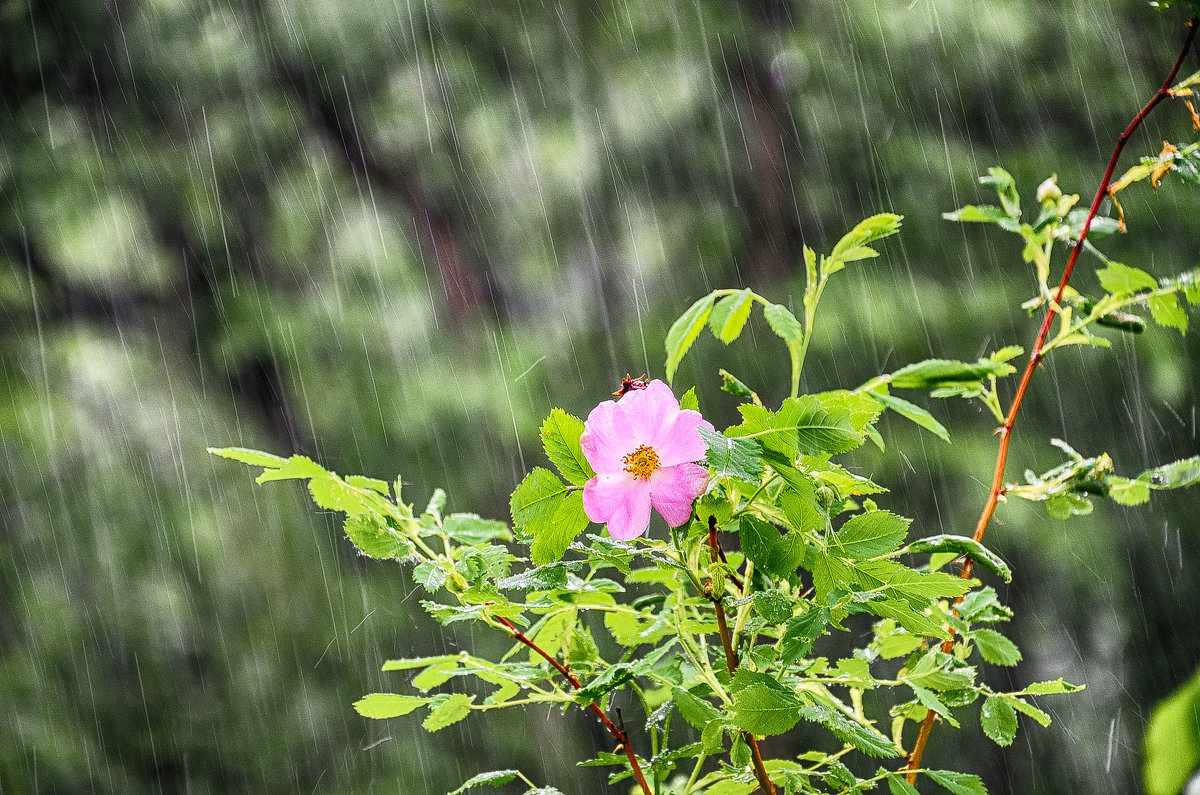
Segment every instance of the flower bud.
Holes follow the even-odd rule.
[[[1055,205],[1062,196],[1062,192],[1057,183],[1057,175],[1053,175],[1041,183],[1037,189],[1036,195],[1037,201],[1045,207],[1051,207]]]

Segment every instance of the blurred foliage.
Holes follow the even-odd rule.
[[[800,245],[822,249],[857,219],[886,209],[907,216],[898,244],[831,293],[810,351],[805,388],[847,386],[928,356],[975,359],[983,342],[1029,344],[1034,325],[1015,307],[1036,289],[1018,249],[1001,237],[941,221],[941,212],[984,198],[974,178],[998,162],[1028,191],[1053,171],[1066,191],[1091,194],[1118,132],[1158,85],[1179,41],[1183,10],[1154,14],[1142,0],[841,2],[525,2],[274,0],[260,2],[12,0],[0,3],[0,695],[0,783],[15,791],[446,791],[486,766],[558,771],[603,737],[585,723],[532,713],[520,733],[499,724],[426,738],[369,726],[348,705],[384,683],[378,660],[497,643],[487,636],[438,637],[407,601],[413,584],[348,553],[331,522],[311,519],[298,492],[256,490],[203,452],[213,443],[312,453],[335,469],[403,477],[415,503],[444,484],[454,507],[503,518],[506,494],[540,455],[532,441],[551,404],[583,413],[629,372],[658,374],[668,324],[704,291],[741,283],[795,308]],[[1022,619],[1013,629],[1028,655],[1015,677],[1088,682],[1032,745],[1000,753],[981,740],[972,763],[996,792],[1134,792],[1147,707],[1187,678],[1200,654],[1200,595],[1194,496],[1181,494],[1146,516],[1106,507],[1068,527],[1022,505],[1003,505],[991,539],[1017,572],[1001,594]],[[1108,451],[1127,472],[1196,453],[1196,340],[1155,332],[1116,339],[1112,351],[1062,354],[1034,383],[1012,451],[1013,475],[1057,461],[1045,438],[1058,435],[1087,455]],[[968,530],[984,497],[994,449],[991,417],[966,405],[929,406],[955,435],[951,447],[897,423],[884,430],[889,452],[863,451],[856,461],[921,535]],[[1108,253],[1160,276],[1197,264],[1196,191],[1167,184],[1121,193],[1131,233]],[[787,393],[771,340],[735,348],[735,373],[770,402]],[[1129,145],[1130,162],[1191,131],[1187,111],[1168,104]],[[714,372],[710,340],[698,343],[675,382]],[[706,380],[697,391],[717,422],[733,404]],[[934,737],[929,760],[956,754]],[[591,781],[569,767],[556,781]]]

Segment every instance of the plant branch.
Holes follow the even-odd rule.
[[[999,432],[1000,439],[991,490],[976,526],[973,540],[981,542],[1004,490],[1003,482],[1012,431],[1032,377],[1045,354],[1044,346],[1058,308],[1099,207],[1108,190],[1118,161],[1128,141],[1149,114],[1162,100],[1171,96],[1170,89],[1195,39],[1199,25],[1195,15],[1187,23],[1188,31],[1175,62],[1159,90],[1136,115],[1118,139],[1077,240],[1071,252],[1051,305],[1047,307],[1047,312],[1031,352],[1030,357]],[[906,778],[909,784],[914,784],[936,714],[933,710],[928,710],[908,761]],[[970,579],[975,561],[967,555],[961,571],[962,578]],[[949,654],[954,648],[954,630],[950,628],[950,638],[943,642],[942,649]]]
[[[623,749],[630,764],[633,774],[645,795],[653,795],[646,780],[626,732],[615,724],[598,703],[593,701],[588,706],[600,720],[604,727]],[[525,635],[510,621],[502,616],[494,616],[498,621],[507,628],[513,637],[537,653],[550,663],[576,690],[582,689],[582,684],[567,667]]]
[[[713,603],[718,625],[718,630],[722,644],[728,670],[731,676],[735,673],[738,666],[737,658],[723,605],[723,587],[719,593],[710,579],[705,589],[705,595]],[[764,791],[770,795],[776,795],[776,790],[767,773],[761,753],[756,740],[750,731],[741,731],[742,736],[750,748],[756,778]],[[710,559],[713,564],[723,561],[725,557],[717,537],[717,519],[711,514],[708,521],[709,533]]]

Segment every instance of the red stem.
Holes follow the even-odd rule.
[[[736,651],[733,646],[732,639],[723,605],[723,593],[718,593],[710,580],[706,586],[706,595],[714,605],[718,626],[718,631],[722,644],[728,671],[732,676],[738,667]],[[776,795],[776,789],[768,774],[756,739],[751,732],[742,731],[741,735],[750,748],[755,775],[762,789],[770,795]],[[709,536],[710,554],[712,563],[726,560],[717,537],[717,522],[715,516],[709,515]]]
[[[1108,190],[1118,161],[1128,141],[1150,112],[1164,99],[1171,95],[1169,91],[1192,45],[1198,31],[1197,17],[1193,16],[1188,23],[1188,32],[1173,67],[1158,91],[1136,115],[1118,139],[1077,241],[1070,255],[1051,305],[1042,324],[1029,359],[1000,430],[1000,441],[990,494],[978,521],[973,537],[977,542],[982,540],[1004,490],[1003,481],[1011,436],[1017,416],[1034,373],[1044,356],[1043,347],[1079,255],[1101,203]],[[909,784],[914,784],[921,761],[935,718],[935,712],[928,710],[908,761],[906,778]],[[974,560],[967,556],[960,575],[965,579],[969,579],[973,570]],[[943,642],[942,651],[949,653],[954,649],[954,631],[951,627],[949,639]]]
[[[634,775],[644,794],[653,795],[640,767],[637,757],[630,744],[628,734],[614,723],[600,706],[595,701],[587,705],[600,720],[604,727],[624,750]],[[547,660],[576,690],[582,689],[581,683],[566,666],[540,647],[517,628],[512,622],[501,616],[494,617],[506,627],[514,638],[524,644]]]

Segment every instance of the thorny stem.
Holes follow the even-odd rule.
[[[623,749],[629,761],[633,774],[645,795],[653,795],[640,766],[636,754],[630,744],[628,734],[616,725],[596,702],[587,705],[600,720],[604,727]],[[566,666],[540,647],[523,633],[510,621],[502,616],[494,616],[500,623],[505,626],[514,638],[527,646],[545,659],[577,690],[582,689],[582,684]]]
[[[717,620],[719,633],[726,660],[727,668],[731,676],[735,673],[738,666],[736,651],[733,646],[723,605],[723,595],[712,586],[710,579],[704,593],[713,604]],[[756,778],[764,791],[770,795],[776,795],[776,789],[767,772],[756,739],[750,731],[741,731],[742,736],[750,749]],[[725,558],[717,537],[717,521],[715,516],[710,515],[708,520],[711,563],[715,564]]]
[[[1170,96],[1170,89],[1193,43],[1200,25],[1196,16],[1192,16],[1187,23],[1188,32],[1174,64],[1159,90],[1136,115],[1118,139],[1077,240],[1070,254],[1052,303],[1049,307],[1007,414],[999,430],[1000,440],[991,491],[979,518],[973,537],[978,542],[982,540],[1004,491],[1003,480],[1012,431],[1030,381],[1045,354],[1044,345],[1080,252],[1083,248],[1093,221],[1110,184],[1118,161],[1129,139],[1153,109],[1164,99]],[[924,751],[931,732],[936,713],[928,709],[908,761],[906,779],[909,784],[914,784]],[[972,575],[974,560],[967,555],[961,571],[962,578],[967,579]],[[942,645],[942,650],[949,654],[953,649],[955,631],[950,627],[950,636]]]

